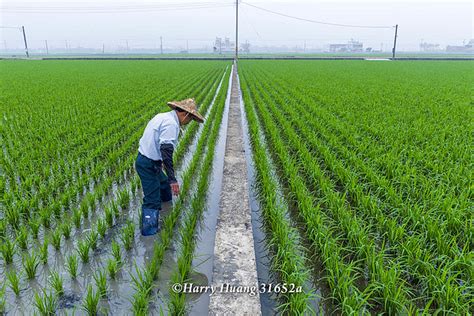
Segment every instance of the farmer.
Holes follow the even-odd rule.
[[[166,104],[171,107],[172,111],[157,114],[149,121],[139,142],[139,151],[135,164],[136,170],[140,178],[144,195],[142,207],[141,225],[142,231],[142,235],[154,235],[158,230],[159,209],[161,211],[161,202],[166,202],[172,199],[171,192],[174,196],[179,194],[179,185],[175,176],[173,164],[173,153],[177,143],[180,127],[187,124],[192,120],[202,123],[204,119],[197,111],[194,99],[188,99],[180,101],[171,101]]]

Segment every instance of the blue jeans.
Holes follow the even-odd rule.
[[[162,170],[162,161],[155,161],[148,158],[140,153],[139,152],[134,166],[140,178],[144,195],[142,209],[148,209],[161,210],[161,202],[166,202],[172,200],[171,188],[167,177]]]

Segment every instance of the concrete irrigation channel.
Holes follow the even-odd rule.
[[[254,219],[251,204],[255,202],[251,190],[251,181],[252,167],[247,156],[250,149],[249,144],[245,142],[244,119],[242,112],[239,83],[237,69],[233,66],[228,89],[224,117],[220,131],[220,138],[217,146],[206,211],[196,237],[198,238],[193,266],[194,273],[189,278],[193,286],[210,287],[198,294],[188,294],[189,308],[189,315],[238,315],[245,314],[250,315],[271,314],[275,306],[267,296],[260,297],[258,291],[259,280],[268,280],[266,267],[256,270],[262,255],[266,252],[254,239],[254,235],[262,234]]]
[[[216,288],[227,289],[228,286],[243,287],[249,286],[254,287],[258,286],[255,253],[248,191],[249,187],[247,177],[244,149],[240,107],[239,85],[235,66],[233,69],[226,145],[224,163],[224,176],[220,204],[220,212],[217,225],[212,286]],[[258,290],[253,295],[246,293],[227,293],[227,290],[218,291],[211,297],[209,310],[211,315],[218,315],[226,313],[237,314],[244,311],[250,315],[256,315],[261,311]]]

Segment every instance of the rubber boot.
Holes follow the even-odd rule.
[[[156,234],[158,232],[159,212],[158,210],[152,209],[142,209],[141,222],[141,232],[143,236],[148,236]]]

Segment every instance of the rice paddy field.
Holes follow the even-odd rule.
[[[331,302],[337,313],[349,314],[372,313],[402,314],[433,313],[464,315],[473,313],[473,266],[472,135],[474,71],[472,63],[426,62],[290,62],[244,61],[239,66],[241,85],[258,179],[258,190],[270,245],[274,249],[273,268],[286,283],[310,284],[313,292]],[[309,309],[311,299],[308,292],[284,297],[288,310],[304,313]]]
[[[469,61],[243,61],[239,61],[238,69],[242,100],[243,122],[249,158],[251,191],[257,201],[253,209],[259,216],[253,227],[263,230],[270,280],[304,288],[296,292],[279,289],[271,298],[275,307],[269,314],[305,315],[310,314],[467,315],[473,313],[474,297],[473,159],[472,155],[474,64]],[[231,61],[32,61],[0,61],[1,154],[0,265],[0,312],[9,315],[35,314],[48,315],[129,315],[162,314],[180,315],[190,313],[190,297],[170,290],[170,284],[193,279],[197,243],[206,238],[200,226],[209,204],[215,161],[223,149],[219,146],[228,105]],[[182,193],[164,206],[164,219],[159,233],[155,239],[141,237],[138,225],[142,190],[134,166],[139,140],[148,121],[157,113],[167,111],[166,101],[184,99],[193,95],[207,121],[200,126],[193,122],[183,130],[174,157]]]
[[[229,63],[215,62],[194,63],[116,62],[5,62],[1,64],[2,72],[1,104],[2,112],[2,206],[0,226],[2,258],[0,262],[1,287],[0,308],[8,314],[63,314],[80,313],[94,315],[98,312],[113,314],[135,314],[158,313],[169,305],[171,312],[177,314],[184,305],[184,294],[170,297],[165,304],[157,295],[156,281],[166,275],[167,280],[183,278],[188,275],[191,263],[196,220],[202,211],[212,162],[225,102],[230,71]],[[134,169],[138,141],[146,124],[156,113],[167,111],[166,101],[185,98],[193,95],[208,119],[201,129],[194,123],[188,125],[175,152],[182,194],[172,205],[164,206],[166,216],[157,239],[141,239],[138,223],[141,196],[140,181]],[[174,259],[174,264],[166,266],[165,253]],[[181,237],[176,245],[171,245],[172,237]],[[168,295],[167,282],[163,293]]]

